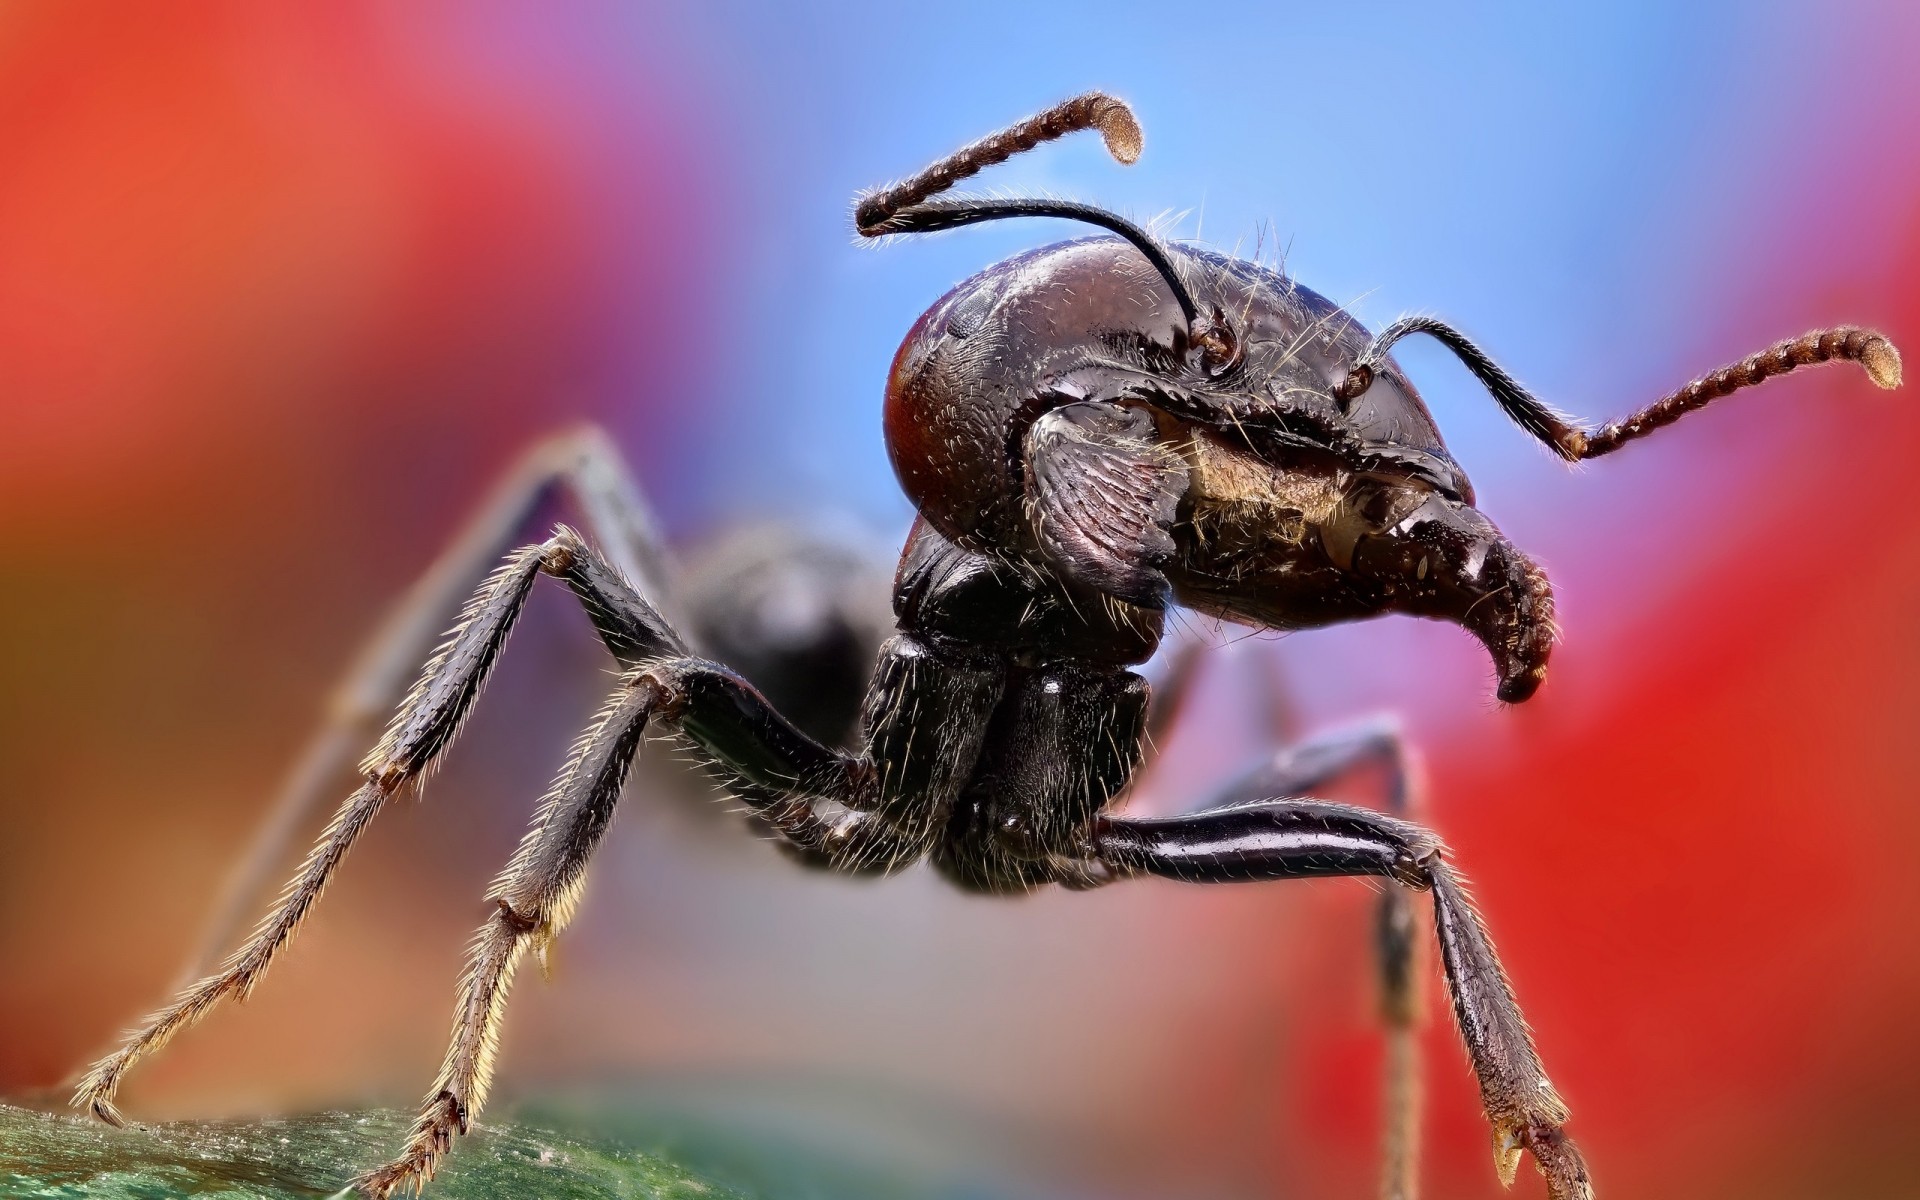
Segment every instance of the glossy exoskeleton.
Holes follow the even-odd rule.
[[[482,585],[362,766],[363,777],[255,937],[91,1070],[76,1099],[104,1118],[125,1069],[225,996],[245,992],[292,933],[347,848],[382,806],[420,777],[453,738],[538,575],[555,576],[573,591],[626,675],[541,804],[532,830],[495,885],[463,988],[451,1050],[401,1157],[357,1181],[373,1197],[424,1184],[484,1099],[500,1010],[516,963],[558,934],[648,727],[676,732],[796,854],[836,871],[888,871],[924,859],[960,887],[1012,894],[1055,883],[1083,889],[1147,874],[1198,883],[1363,875],[1385,880],[1378,950],[1392,1051],[1385,1194],[1413,1193],[1414,892],[1429,895],[1445,979],[1491,1126],[1501,1178],[1530,1153],[1556,1200],[1591,1196],[1591,1184],[1487,933],[1439,837],[1406,819],[1404,779],[1389,787],[1389,813],[1306,797],[1358,761],[1400,763],[1396,739],[1381,730],[1289,750],[1185,816],[1129,817],[1114,808],[1141,764],[1150,688],[1133,668],[1153,654],[1175,605],[1260,627],[1293,630],[1395,612],[1458,622],[1489,649],[1502,700],[1526,700],[1544,680],[1555,633],[1547,577],[1475,507],[1473,490],[1388,348],[1420,332],[1446,344],[1520,425],[1571,462],[1606,453],[1734,390],[1813,362],[1856,360],[1881,387],[1897,385],[1900,358],[1884,336],[1854,327],[1808,333],[1701,379],[1626,419],[1591,431],[1545,406],[1448,324],[1405,319],[1376,335],[1305,286],[1252,263],[1161,240],[1109,211],[1067,201],[939,198],[959,180],[1051,138],[1094,127],[1122,162],[1138,156],[1141,131],[1124,103],[1095,93],[1065,102],[857,202],[857,231],[873,238],[1031,215],[1089,222],[1113,236],[1049,246],[993,267],[956,288],[915,323],[893,363],[886,391],[885,434],[896,473],[919,513],[894,581],[896,632],[878,651],[854,740],[838,748],[796,727],[734,669],[702,655],[677,629],[607,449],[540,476],[572,482],[594,538],[565,529],[515,553]]]

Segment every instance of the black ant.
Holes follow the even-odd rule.
[[[348,848],[382,807],[425,774],[458,731],[539,574],[565,581],[626,675],[541,802],[531,830],[489,893],[496,908],[476,937],[449,1053],[401,1156],[356,1181],[372,1197],[424,1186],[484,1100],[504,997],[517,963],[564,927],[643,737],[651,727],[674,733],[800,857],[837,872],[888,872],[924,859],[961,888],[1014,895],[1051,883],[1085,889],[1147,874],[1198,883],[1366,875],[1386,880],[1377,945],[1393,1051],[1385,1193],[1413,1193],[1411,1027],[1416,1007],[1412,891],[1430,893],[1445,979],[1491,1126],[1502,1181],[1531,1153],[1555,1200],[1590,1197],[1590,1181],[1486,930],[1439,837],[1406,819],[1404,779],[1389,787],[1390,814],[1303,797],[1360,761],[1402,762],[1396,738],[1380,732],[1297,748],[1182,817],[1134,818],[1113,811],[1141,762],[1150,688],[1130,667],[1153,655],[1172,606],[1281,631],[1398,612],[1458,622],[1491,652],[1502,701],[1524,701],[1542,684],[1556,631],[1546,575],[1484,516],[1426,409],[1387,351],[1401,337],[1425,332],[1454,352],[1513,419],[1571,463],[1607,453],[1721,396],[1814,362],[1855,360],[1881,388],[1899,385],[1900,356],[1883,335],[1854,327],[1812,332],[1704,377],[1628,418],[1591,430],[1548,408],[1451,326],[1425,317],[1397,321],[1375,337],[1335,304],[1263,266],[1162,240],[1110,211],[1063,200],[935,199],[976,171],[1075,130],[1097,129],[1121,163],[1137,159],[1142,132],[1126,104],[1094,92],[1049,109],[857,202],[861,236],[924,233],[1010,217],[1066,217],[1116,235],[1057,244],[998,264],[955,288],[916,322],[891,366],[884,425],[894,469],[918,512],[893,585],[897,631],[880,649],[850,748],[836,749],[793,724],[735,670],[699,656],[656,604],[664,593],[650,538],[610,446],[575,447],[497,511],[509,531],[547,481],[571,481],[595,540],[560,526],[549,540],[514,551],[480,587],[361,767],[363,777],[251,940],[90,1070],[75,1102],[116,1123],[112,1097],[128,1067],[228,996],[244,996],[295,930]],[[449,586],[471,556],[452,555],[438,585]]]

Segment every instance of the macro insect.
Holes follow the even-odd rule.
[[[1147,875],[1198,883],[1363,875],[1384,881],[1376,949],[1392,1051],[1384,1193],[1414,1192],[1411,1026],[1415,1016],[1416,893],[1428,896],[1443,977],[1479,1089],[1503,1183],[1530,1154],[1556,1200],[1590,1197],[1593,1187],[1486,929],[1442,840],[1407,816],[1404,772],[1387,787],[1387,812],[1312,798],[1330,779],[1361,763],[1403,764],[1397,738],[1384,729],[1292,747],[1181,816],[1130,817],[1118,803],[1142,765],[1151,689],[1135,668],[1155,653],[1174,607],[1269,630],[1296,630],[1395,612],[1455,622],[1491,654],[1500,700],[1523,702],[1543,683],[1556,633],[1548,578],[1476,506],[1472,487],[1389,349],[1403,337],[1425,333],[1453,352],[1513,420],[1570,463],[1606,454],[1734,391],[1813,363],[1855,361],[1884,389],[1899,385],[1900,356],[1885,336],[1853,326],[1812,332],[1708,375],[1622,420],[1591,428],[1549,408],[1448,323],[1404,318],[1374,336],[1339,307],[1270,268],[1158,237],[1111,211],[1060,199],[963,199],[944,194],[977,171],[1073,131],[1095,129],[1122,164],[1138,158],[1142,130],[1124,102],[1090,92],[1005,129],[857,202],[854,224],[863,237],[916,234],[1023,216],[1077,220],[1107,232],[1018,255],[959,284],[915,322],[893,362],[885,395],[885,441],[899,481],[918,513],[893,581],[894,634],[877,650],[853,739],[839,748],[798,728],[731,666],[701,656],[670,609],[650,539],[610,446],[599,442],[532,471],[515,504],[557,479],[571,484],[593,537],[559,526],[547,540],[515,551],[482,583],[361,766],[362,778],[250,940],[90,1069],[75,1103],[116,1122],[113,1095],[130,1066],[226,997],[245,996],[296,928],[349,848],[383,806],[421,779],[453,740],[538,576],[570,588],[624,674],[540,803],[530,831],[495,883],[461,991],[449,1053],[399,1156],[355,1181],[371,1197],[423,1186],[482,1107],[507,990],[519,961],[560,932],[646,732],[675,734],[798,857],[835,872],[883,874],[923,860],[963,889],[1013,895],[1051,884],[1087,889]],[[491,530],[442,562],[439,587],[526,514],[504,503]]]

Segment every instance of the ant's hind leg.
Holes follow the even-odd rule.
[[[587,864],[609,822],[649,719],[667,697],[663,687],[641,672],[629,678],[591,728],[541,804],[530,832],[488,893],[497,908],[477,932],[458,1004],[450,1049],[400,1157],[354,1181],[369,1196],[382,1200],[401,1189],[418,1190],[430,1181],[456,1134],[464,1134],[481,1108],[489,1082],[508,990],[516,965],[528,948],[544,949],[566,923],[576,905]]]
[[[230,872],[176,985],[183,988],[206,974],[242,933],[258,902],[303,829],[307,827],[386,714],[399,702],[416,666],[427,657],[461,600],[514,543],[521,529],[556,486],[562,486],[581,513],[589,533],[613,564],[668,616],[665,558],[654,520],[617,448],[598,427],[582,426],[540,440],[504,473],[451,541],[406,592],[356,654],[331,694],[323,717],[283,779],[250,845]]]

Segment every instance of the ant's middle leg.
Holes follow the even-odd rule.
[[[1382,773],[1384,809],[1403,820],[1416,810],[1419,773],[1396,723],[1385,718],[1295,743],[1289,737],[1293,709],[1279,678],[1263,652],[1254,662],[1264,725],[1279,746],[1266,759],[1228,785],[1205,806],[1210,808],[1314,793],[1356,769],[1375,765]],[[1416,918],[1409,889],[1389,882],[1377,901],[1374,934],[1380,1013],[1386,1034],[1381,1179],[1381,1200],[1413,1200],[1417,1193],[1420,1105],[1420,1063],[1416,1031],[1422,1007],[1417,958]],[[1148,745],[1154,748],[1172,733],[1194,690],[1196,676],[1204,661],[1202,640],[1188,632],[1175,643],[1161,662],[1147,718]],[[1265,651],[1267,643],[1238,643],[1247,650]]]
[[[1380,1016],[1386,1032],[1381,1185],[1381,1200],[1414,1200],[1418,1193],[1420,1069],[1417,1029],[1422,1007],[1417,951],[1417,921],[1410,887],[1389,881],[1377,901],[1374,929]],[[1417,807],[1419,772],[1396,722],[1383,718],[1282,748],[1228,786],[1206,808],[1215,809],[1312,794],[1356,769],[1377,765],[1381,771],[1386,811],[1395,818],[1406,819]]]

